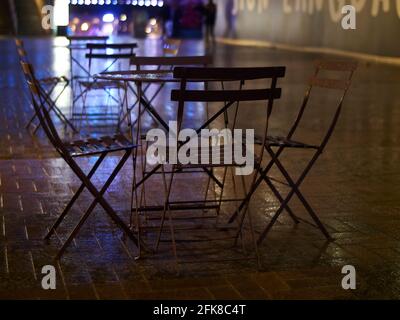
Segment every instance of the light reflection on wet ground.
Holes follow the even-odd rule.
[[[253,261],[199,264],[184,264],[180,278],[171,272],[171,253],[135,262],[133,245],[121,241],[119,231],[112,226],[99,207],[60,265],[62,280],[56,293],[46,293],[39,289],[40,267],[50,262],[60,242],[55,239],[49,247],[43,244],[41,236],[67,202],[78,185],[78,181],[63,161],[57,158],[41,132],[37,138],[31,138],[23,127],[31,114],[27,92],[23,84],[13,42],[2,40],[0,44],[0,112],[0,298],[43,298],[48,297],[67,298],[335,298],[400,298],[400,251],[398,230],[400,226],[400,145],[400,69],[387,66],[361,63],[335,133],[325,153],[301,188],[337,241],[327,244],[318,232],[303,223],[295,228],[287,217],[282,218],[261,248],[265,270],[259,273]],[[282,82],[283,98],[275,107],[272,125],[274,133],[284,133],[291,124],[302,99],[307,79],[313,73],[313,61],[320,56],[261,49],[218,45],[215,51],[215,66],[254,66],[287,65],[287,76]],[[27,50],[40,76],[69,74],[69,54],[66,48],[54,48],[51,39],[27,40]],[[128,164],[110,189],[107,197],[120,214],[127,216],[132,172]],[[306,118],[310,120],[300,138],[309,141],[314,140],[327,123],[329,97],[319,96]],[[252,205],[259,226],[263,226],[276,209],[278,203],[264,185],[257,193]],[[358,289],[350,293],[341,289],[341,266],[353,264],[358,272]],[[86,209],[90,196],[86,194],[58,233],[63,240],[78,217]],[[155,104],[165,119],[174,119],[176,106],[168,101],[169,92],[164,91]],[[299,172],[307,162],[307,152],[300,151],[282,159],[292,172]],[[193,104],[187,108],[187,126],[203,121],[205,114],[204,107]],[[139,55],[158,55],[161,51],[160,42],[140,42]],[[182,50],[184,55],[204,53],[202,42],[184,42]],[[112,133],[115,129],[112,123],[104,127],[92,123],[89,132],[96,134]],[[261,120],[251,110],[242,119],[242,125],[258,126]],[[151,185],[149,195],[155,201],[161,193],[161,178],[157,177]],[[116,159],[111,157],[96,177],[98,184],[103,181]],[[202,180],[194,176],[181,180],[178,192],[196,183],[201,187]],[[213,247],[209,255],[229,257],[236,252]],[[59,102],[67,114],[70,99],[67,93]],[[183,245],[183,255],[191,255],[200,248]],[[304,212],[300,204],[294,200],[291,206],[300,213]],[[92,97],[93,105],[104,102],[104,97]],[[93,159],[81,163],[92,164]],[[147,126],[153,125],[148,117]]]

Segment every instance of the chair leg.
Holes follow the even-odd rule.
[[[239,207],[232,216],[229,221],[229,223],[233,223],[239,215],[241,210],[243,210],[244,206],[245,206],[246,202],[250,200],[254,193],[258,188],[262,181],[264,180],[271,189],[271,190],[280,202],[281,204],[283,201],[283,199],[279,192],[269,179],[267,175],[269,171],[272,166],[268,165],[265,169],[262,170],[258,169],[259,171],[260,176],[257,180],[252,189],[247,196],[245,200],[241,203]],[[287,205],[285,208],[294,222],[297,224],[300,222],[289,206]]]
[[[253,220],[252,212],[250,208],[248,206],[247,212],[248,210],[247,215],[249,222],[251,237],[253,244],[254,249],[256,256],[257,265],[259,270],[263,269],[262,268],[261,256],[260,255],[258,243],[256,238],[254,225]]]
[[[271,156],[274,162],[282,173],[288,182],[290,186],[291,190],[281,205],[268,225],[261,234],[258,241],[259,245],[263,241],[275,223],[282,212],[286,207],[295,193],[297,195],[314,221],[317,225],[320,230],[329,242],[333,239],[314,211],[312,209],[299,190],[299,187],[310,170],[314,164],[319,155],[317,153],[310,162],[296,183],[294,182],[273,151],[270,147],[265,148]]]
[[[320,230],[329,241],[333,241],[334,240],[325,227],[315,212],[299,190],[297,186],[294,186],[296,194],[300,200],[301,201],[311,217],[314,221]]]
[[[261,244],[273,226],[276,222],[282,212],[285,205],[288,201],[288,197],[281,205],[279,209],[278,209],[268,225],[263,231],[259,237],[258,242],[257,240],[258,245],[262,245]]]
[[[157,252],[161,241],[162,232],[163,230],[166,218],[166,214],[169,206],[168,202],[169,198],[169,193],[168,193],[171,188],[172,182],[173,182],[174,166],[173,167],[171,171],[171,179],[168,185],[167,183],[167,179],[166,177],[164,165],[161,165],[162,174],[163,180],[165,202],[164,203],[164,208],[160,223],[160,228],[156,243],[155,251]]]
[[[59,251],[56,257],[57,261],[61,257],[67,248],[73,240],[81,228],[96,206],[100,202],[106,202],[108,206],[109,206],[103,197],[105,193],[116,177],[130,156],[130,151],[127,151],[106,182],[102,188],[100,192],[96,192],[95,198],[86,212],[68,238],[62,247]],[[116,214],[113,209],[109,208],[112,210],[116,216]],[[85,186],[89,189],[89,185]],[[108,210],[105,211],[110,214]]]
[[[44,238],[44,240],[49,241],[52,236],[64,219],[70,210],[85,188],[86,187],[83,183],[68,204],[62,213],[51,228],[47,235]],[[105,158],[107,154],[105,153],[100,156],[100,157],[95,164],[88,175],[88,179],[91,179],[97,170],[98,168]]]
[[[173,255],[174,255],[176,271],[179,273],[179,265],[178,260],[176,240],[175,235],[175,230],[171,210],[169,204],[170,193],[171,193],[174,176],[175,167],[174,165],[171,171],[171,178],[168,186],[167,183],[164,165],[161,165],[162,171],[163,181],[165,193],[165,201],[163,213],[161,219],[160,225],[160,229],[158,235],[156,245],[155,252],[157,252],[159,248],[167,214],[168,216],[171,238]]]
[[[94,209],[97,204],[98,200],[99,199],[97,199],[93,201],[91,205],[85,213],[83,217],[82,217],[77,225],[71,233],[67,240],[64,243],[59,251],[55,257],[55,260],[59,260],[65,252],[68,247],[74,239],[80,230],[83,225],[86,221]]]
[[[266,176],[265,175],[264,180],[270,188],[274,194],[277,199],[279,200],[280,204],[282,204],[284,200],[280,193],[277,189],[273,184],[271,180]],[[300,221],[297,216],[293,213],[292,209],[291,209],[288,204],[285,208],[285,209],[288,213],[292,219],[297,225],[298,223],[299,225]]]
[[[224,173],[222,181],[222,185],[221,192],[219,199],[217,213],[218,217],[220,215],[221,209],[225,187],[227,176],[227,172],[228,168],[224,168]],[[213,172],[212,172],[213,174],[215,173]],[[210,177],[209,180],[211,179]]]
[[[256,239],[254,226],[252,216],[252,211],[251,211],[249,203],[248,203],[246,207],[246,209],[244,213],[245,214],[247,215],[249,222],[251,236],[255,252],[256,256],[257,264],[259,269],[261,270],[261,268],[262,268],[260,255],[257,241]],[[247,193],[245,180],[244,176],[241,176],[242,181],[242,185],[243,185],[245,189],[244,191]]]
[[[100,204],[106,212],[114,222],[121,230],[125,232],[128,237],[133,241],[136,246],[138,246],[138,241],[136,237],[130,229],[116,213],[113,209],[93,184],[83,172],[75,162],[70,163],[71,168],[77,175],[85,185],[86,187],[95,198],[95,202]],[[103,187],[106,191],[107,189],[130,156],[131,151],[127,151],[109,178],[107,182],[108,184],[107,188]]]
[[[179,272],[179,266],[178,261],[177,248],[175,236],[175,230],[172,217],[171,211],[169,205],[167,208],[169,222],[171,237],[173,253],[174,254],[176,269],[177,267],[177,272]]]
[[[133,171],[133,179],[132,183],[131,200],[131,208],[130,225],[130,229],[133,230],[132,225],[133,203],[135,202],[135,221],[137,233],[138,245],[138,254],[135,258],[136,260],[140,259],[142,255],[141,234],[142,232],[141,227],[140,214],[138,210],[140,207],[138,193],[138,189],[133,187],[136,185],[137,165],[138,153],[138,149],[134,149],[136,150],[133,153],[132,161]]]
[[[241,178],[243,191],[245,195],[245,198],[246,199],[244,203],[244,205],[240,212],[242,212],[242,214],[240,220],[238,224],[238,230],[235,237],[235,247],[237,244],[238,240],[241,235],[242,237],[243,227],[245,219],[249,206],[251,198],[251,197],[246,196],[247,194],[248,195],[246,184],[243,175]]]

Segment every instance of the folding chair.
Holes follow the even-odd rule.
[[[274,101],[281,98],[281,89],[277,87],[277,80],[285,76],[285,67],[255,68],[190,68],[176,67],[174,71],[174,77],[180,80],[180,89],[172,91],[171,100],[178,102],[177,130],[178,134],[182,128],[185,107],[187,103],[218,103],[222,105],[206,122],[194,129],[196,134],[193,138],[198,138],[202,130],[210,127],[220,116],[230,123],[229,127],[232,131],[237,129],[239,110],[245,107],[261,107],[266,116],[262,132],[265,133],[263,142],[266,143],[269,120],[272,110]],[[164,204],[160,207],[152,206],[145,208],[139,207],[136,212],[151,212],[161,211],[162,215],[156,242],[156,252],[161,242],[166,222],[169,221],[171,241],[175,261],[178,263],[177,242],[186,242],[197,241],[192,239],[176,239],[175,221],[181,218],[173,216],[173,212],[189,211],[193,214],[199,210],[201,215],[192,215],[188,218],[192,222],[199,219],[210,219],[204,216],[204,210],[219,209],[221,202],[228,203],[239,203],[247,199],[247,190],[252,190],[254,184],[257,180],[258,170],[254,171],[251,179],[250,188],[247,187],[243,176],[241,177],[244,196],[235,195],[227,199],[209,200],[190,199],[190,191],[185,196],[185,200],[173,201],[172,196],[173,184],[177,176],[189,173],[193,174],[192,170],[196,168],[207,169],[233,167],[243,167],[237,162],[224,163],[226,152],[230,152],[240,144],[242,148],[247,148],[246,144],[249,143],[254,146],[254,141],[231,141],[224,139],[220,153],[220,163],[203,163],[204,151],[211,152],[200,147],[195,151],[195,155],[198,159],[197,163],[182,164],[179,158],[177,164],[168,164],[168,159],[161,163],[165,200]],[[239,237],[242,237],[244,221],[247,217],[249,223],[251,236],[259,266],[260,264],[257,244],[255,238],[253,222],[247,200],[246,207],[241,212],[240,220],[232,236],[226,238],[212,239],[217,241],[233,239],[237,243]],[[193,90],[187,88],[187,84],[194,81],[205,82],[227,82],[239,84],[239,89],[231,90],[222,89],[216,90],[208,90],[205,84],[205,89]],[[262,89],[248,89],[244,87],[253,81],[267,81],[271,84],[263,84]],[[261,165],[260,161],[263,157],[264,149],[260,146],[258,155],[254,157],[252,165],[256,168]],[[135,218],[140,236],[142,228],[139,217]],[[188,142],[179,143],[177,139],[178,150],[184,147]],[[234,119],[228,120],[228,110],[232,110]],[[165,170],[166,164],[172,166],[170,173]],[[185,231],[191,230],[184,227]],[[166,175],[170,174],[169,180]],[[226,231],[226,226],[222,229]]]
[[[213,64],[213,60],[212,56],[175,56],[153,57],[143,57],[137,56],[131,58],[130,65],[139,71],[150,68],[157,68],[154,70],[173,70],[174,67],[179,66],[199,66],[206,67]],[[161,83],[151,97],[147,97],[146,94],[151,86],[151,83],[141,89],[143,98],[141,102],[144,106],[142,113],[138,118],[140,118],[144,112],[147,112],[152,118],[166,129],[169,128],[159,115],[156,110],[152,105],[154,101],[163,89],[165,87],[165,83]],[[139,101],[136,101],[133,105],[127,108],[127,113],[121,118],[121,124],[133,110],[138,105]],[[129,85],[129,89],[137,96],[135,88]]]
[[[299,189],[308,174],[325,149],[334,131],[341,112],[343,103],[349,89],[353,75],[357,68],[357,63],[353,62],[321,61],[316,63],[316,70],[311,80],[296,119],[287,136],[285,137],[270,136],[264,145],[267,152],[272,158],[265,168],[259,168],[260,176],[253,189],[248,195],[250,198],[262,181],[266,182],[280,202],[280,206],[272,218],[270,222],[261,233],[258,240],[258,244],[261,244],[284,210],[288,212],[295,222],[303,221],[319,229],[328,240],[333,240],[316,213]],[[293,139],[294,135],[298,132],[299,125],[303,122],[305,112],[309,103],[311,95],[318,87],[321,90],[328,89],[332,92],[336,92],[340,93],[337,99],[337,106],[331,122],[326,133],[323,137],[320,144],[311,144],[297,141]],[[307,165],[296,180],[292,177],[279,159],[281,155],[285,150],[302,149],[315,152],[314,153]],[[290,190],[286,197],[282,196],[272,182],[280,182],[267,175],[275,165],[286,180],[284,184],[288,186]],[[296,216],[288,205],[294,195],[296,195],[312,219],[314,223],[309,222]],[[332,78],[321,73],[334,73],[342,75],[342,79]],[[237,216],[240,208],[244,207],[244,202],[231,219],[232,223]],[[326,106],[320,106],[325,114]]]
[[[105,137],[98,139],[91,138],[84,141],[64,142],[59,136],[46,107],[46,100],[33,73],[30,73],[27,82],[31,92],[33,105],[42,126],[49,140],[60,155],[66,162],[81,181],[81,185],[70,201],[65,209],[45,237],[45,240],[50,240],[74,204],[86,188],[93,195],[94,199],[78,223],[57,254],[55,258],[60,259],[79,231],[91,214],[97,205],[100,204],[108,215],[121,230],[138,246],[137,238],[125,223],[104,198],[105,193],[124,165],[131,155],[136,146],[132,145],[130,141],[122,135],[118,135],[111,137]],[[123,156],[112,172],[100,191],[94,185],[91,181],[92,178],[101,164],[110,153],[122,152]],[[76,160],[79,157],[99,156],[91,171],[87,174],[82,170]],[[23,68],[28,70],[32,70],[31,65],[22,62]]]
[[[212,56],[179,56],[167,55],[169,56],[157,57],[133,57],[130,62],[131,66],[135,68],[138,71],[152,70],[163,71],[172,71],[175,66],[197,66],[206,67],[213,64],[213,60]],[[140,126],[136,126],[137,123],[146,111],[154,121],[163,129],[167,131],[169,130],[168,124],[157,111],[153,104],[153,103],[157,97],[165,87],[166,83],[153,84],[158,88],[152,93],[151,97],[145,96],[152,84],[149,84],[142,89],[142,84],[138,84],[137,88],[133,88],[129,83],[128,87],[138,98],[136,102],[131,106],[127,106],[126,110],[127,110],[126,114],[122,117],[121,122],[130,117],[132,110],[140,103],[144,107],[139,113],[136,121],[129,120],[130,126],[140,128]],[[143,179],[136,184],[135,190],[145,183],[149,176],[157,172],[159,167],[154,169],[148,174],[146,171],[147,166],[143,166]],[[170,46],[178,50],[178,46],[181,42],[178,40],[170,40],[166,46]],[[142,155],[144,155],[148,145],[142,145]],[[146,134],[145,132],[141,132],[142,138],[144,138]],[[215,181],[216,180],[211,171],[209,173]],[[141,93],[139,98],[136,91]],[[164,55],[168,52],[164,51]],[[178,54],[178,51],[173,52]]]
[[[52,85],[49,90],[48,92],[49,96],[54,90],[57,85],[62,84],[63,86],[62,90],[54,100],[55,104],[56,103],[69,84],[69,80],[67,77],[63,76],[58,77],[51,76],[47,77],[38,79],[39,82],[44,84],[45,85]],[[23,61],[29,63],[28,55],[27,55],[24,44],[23,40],[19,39],[15,39],[15,43],[17,48],[17,51],[19,55],[20,61]]]
[[[110,100],[112,100],[118,105],[120,109],[118,113],[110,116],[114,116],[118,122],[118,127],[122,116],[123,98],[120,91],[125,91],[125,87],[121,82],[107,81],[103,81],[93,78],[93,73],[107,72],[118,64],[117,70],[125,69],[121,64],[124,60],[128,61],[135,56],[134,52],[137,47],[136,43],[105,44],[99,43],[89,43],[86,46],[89,51],[85,56],[88,61],[88,68],[86,76],[78,80],[80,93],[74,98],[73,107],[81,98],[83,101],[83,107],[82,114],[78,114],[77,112],[73,111],[73,117],[76,118],[79,116],[89,116],[93,119],[102,120],[108,120],[104,117],[106,113],[87,114],[86,111],[87,108],[86,103],[87,94],[91,91],[96,90],[101,90],[105,92]],[[100,72],[93,72],[92,66],[96,63],[105,63],[101,68]],[[111,92],[111,90],[118,90],[118,97],[115,97]],[[126,69],[129,67],[129,63],[127,63]],[[113,49],[112,53],[108,52]]]
[[[59,77],[49,77],[38,79],[38,82],[42,84],[43,92],[51,107],[50,108],[64,124],[68,126],[75,132],[78,132],[73,125],[56,105],[58,101],[69,85],[69,79],[63,76]],[[27,63],[29,63],[28,56],[24,47],[24,42],[19,39],[15,40],[20,61]],[[26,128],[32,126],[38,115],[34,114],[27,123]],[[62,85],[61,91],[57,95],[53,100],[51,97],[57,86]],[[40,127],[40,124],[34,127],[34,135]],[[24,71],[28,70],[22,70],[26,78],[29,75]]]
[[[163,40],[163,56],[166,57],[174,57],[178,56],[180,49],[182,41],[179,39],[167,38]],[[158,90],[153,96],[150,100],[146,100],[151,103],[158,95],[161,91],[164,86],[164,84],[162,84]],[[144,88],[143,89],[143,94],[145,95],[147,91],[151,86],[151,84],[149,84]],[[157,65],[157,69],[155,70],[162,70],[163,66],[161,65]],[[173,65],[169,66],[168,66],[167,70],[171,70],[172,71],[174,67]],[[135,64],[136,69],[140,71],[140,66],[136,65]],[[134,64],[134,61],[131,61],[131,65]],[[121,120],[124,121],[126,117],[126,116]]]
[[[69,42],[70,63],[71,83],[72,92],[75,93],[75,79],[79,79],[80,77],[74,69],[74,66],[77,66],[79,70],[83,71],[85,75],[89,75],[87,69],[79,60],[79,58],[74,57],[74,51],[87,51],[87,46],[86,48],[87,43],[106,43],[109,38],[108,36],[68,36],[67,38]]]

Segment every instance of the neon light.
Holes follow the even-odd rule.
[[[67,0],[55,0],[54,9],[54,24],[57,26],[68,26],[69,22],[69,1]]]

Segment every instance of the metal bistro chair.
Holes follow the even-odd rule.
[[[124,68],[122,65],[123,61],[130,61],[131,58],[135,56],[134,50],[138,47],[136,43],[122,43],[118,44],[100,43],[90,43],[86,45],[88,52],[85,56],[88,61],[88,67],[87,74],[83,77],[78,78],[79,87],[80,93],[74,98],[73,107],[81,98],[83,102],[82,114],[80,114],[75,111],[73,113],[74,118],[81,116],[91,117],[91,119],[95,118],[99,120],[105,119],[106,113],[86,113],[87,106],[86,103],[87,96],[90,91],[96,90],[100,90],[104,91],[109,99],[114,101],[119,107],[119,112],[113,115],[120,125],[121,121],[123,104],[123,94],[120,93],[125,91],[125,87],[120,81],[103,81],[93,78],[94,73],[99,73],[106,72],[115,67],[119,70]],[[104,63],[100,72],[93,72],[93,66],[96,63]],[[112,90],[118,90],[118,97],[112,94]],[[129,67],[129,62],[125,64]],[[113,52],[109,52],[109,50],[113,50]]]
[[[213,64],[213,60],[212,56],[174,56],[152,57],[144,57],[136,56],[131,58],[130,65],[138,71],[142,71],[149,68],[156,68],[155,70],[168,70],[172,71],[175,66],[196,66],[207,67]],[[158,122],[166,129],[168,129],[168,125],[162,119],[152,105],[154,101],[163,89],[165,87],[165,83],[155,84],[158,87],[151,97],[147,97],[146,93],[151,86],[151,83],[141,89],[142,93],[142,99],[141,103],[145,106],[143,107],[141,117],[144,112],[148,112],[152,118]],[[132,106],[128,106],[126,114],[122,117],[121,122],[125,120],[130,112],[138,105],[139,101],[136,101]],[[136,94],[136,89],[129,85],[129,89]]]
[[[56,77],[55,76],[51,76],[47,77],[38,79],[39,82],[46,84],[52,85],[63,84],[64,86],[63,90],[59,95],[60,97],[62,93],[63,93],[65,89],[69,84],[69,79],[65,76]],[[20,59],[21,60],[29,63],[28,55],[27,54],[25,48],[24,41],[20,39],[16,38],[15,42]]]
[[[328,240],[333,240],[316,213],[299,189],[308,174],[325,149],[334,131],[340,115],[344,101],[349,89],[353,75],[357,68],[357,63],[353,62],[325,61],[319,61],[316,65],[316,69],[309,85],[295,121],[287,136],[283,137],[269,136],[267,141],[264,145],[267,152],[272,158],[265,168],[259,168],[260,176],[249,196],[250,198],[261,182],[266,182],[280,202],[280,206],[272,218],[270,222],[264,229],[258,239],[260,245],[285,209],[296,223],[303,221],[308,223],[319,229]],[[337,105],[330,124],[325,135],[323,137],[320,144],[310,144],[298,141],[293,139],[294,135],[299,132],[299,125],[306,121],[304,115],[310,100],[312,92],[317,91],[315,90],[319,89],[327,94],[326,89],[339,93],[334,96],[337,100]],[[293,179],[279,159],[281,155],[285,150],[302,149],[313,151],[314,153],[310,161],[297,179]],[[267,175],[274,166],[276,166],[286,181],[282,183],[289,187],[290,191],[285,198],[278,191],[272,182],[281,182]],[[296,195],[312,219],[314,223],[306,221],[295,215],[289,206],[290,201],[294,195]],[[342,75],[341,79],[333,78],[324,73],[333,73]],[[319,106],[321,109],[321,113],[325,114],[327,106]],[[237,216],[239,211],[237,211],[230,221],[233,222]],[[239,209],[244,207],[244,202]]]
[[[75,90],[75,79],[80,79],[79,70],[85,74],[89,74],[87,69],[81,62],[78,57],[74,56],[75,51],[79,52],[80,51],[86,51],[87,49],[86,47],[87,43],[105,43],[109,40],[109,36],[79,36],[74,35],[74,36],[67,36],[69,43],[68,47],[70,56],[70,67],[71,87],[74,94]]]
[[[208,128],[221,117],[226,119],[229,109],[235,115],[231,117],[229,127],[233,132],[237,127],[240,110],[246,107],[261,108],[265,115],[263,123],[264,142],[266,143],[269,120],[272,110],[274,101],[281,98],[281,89],[277,87],[278,79],[285,76],[285,67],[247,68],[192,68],[176,67],[174,71],[174,77],[180,80],[180,89],[172,91],[171,99],[178,102],[177,123],[178,134],[182,128],[186,104],[196,102],[222,104],[212,116],[208,118],[206,122],[194,129],[196,133],[195,139],[199,139],[202,130]],[[258,171],[254,171],[252,177],[250,174],[250,188],[246,187],[245,178],[241,175],[243,196],[241,198],[235,191],[233,197],[215,200],[207,200],[191,199],[192,192],[184,188],[186,199],[177,201],[172,200],[174,182],[178,176],[193,172],[183,169],[205,168],[209,169],[232,167],[239,168],[243,165],[236,162],[224,163],[226,153],[240,145],[249,152],[254,152],[247,146],[247,142],[254,146],[254,141],[231,141],[223,139],[219,153],[220,159],[219,163],[211,162],[210,154],[211,148],[207,152],[201,147],[195,150],[194,156],[199,158],[197,163],[184,164],[178,158],[178,164],[168,164],[168,159],[161,164],[165,198],[165,202],[161,210],[162,214],[156,244],[156,251],[161,242],[171,241],[175,261],[178,263],[177,242],[196,242],[200,239],[177,239],[175,223],[178,219],[182,223],[183,216],[175,216],[171,213],[190,211],[191,216],[187,218],[191,224],[198,219],[204,219],[205,210],[218,210],[221,202],[235,204],[242,202],[247,198],[247,190],[252,190],[253,186],[257,179]],[[243,238],[244,224],[247,217],[252,241],[259,266],[260,262],[255,236],[252,216],[247,201],[246,207],[241,213],[240,220],[232,236],[215,239],[204,239],[199,241],[218,241],[234,239],[235,245],[239,238]],[[187,88],[187,84],[194,81],[207,82],[235,82],[240,84],[240,88],[233,90],[222,89],[214,90],[208,90],[205,84],[205,89],[193,90]],[[265,81],[271,83],[263,85],[262,89],[250,89],[246,87],[253,81]],[[259,147],[259,152],[255,155],[253,164],[256,168],[261,165],[259,158],[263,158],[264,148]],[[170,239],[161,239],[167,220],[169,221]],[[138,209],[152,212],[160,209],[155,207]],[[178,149],[182,149],[189,141],[181,143],[177,141]],[[170,172],[165,171],[165,165],[173,166]],[[223,225],[222,230],[227,232],[227,227]],[[210,161],[202,163],[205,158]],[[140,236],[141,225],[138,226]],[[191,229],[181,228],[186,231]],[[193,230],[199,230],[197,226]],[[169,180],[166,175],[170,174]],[[194,212],[199,212],[198,216]],[[135,221],[140,221],[137,217]]]
[[[121,135],[117,135],[112,137],[103,137],[99,139],[90,138],[84,141],[64,142],[59,136],[46,107],[46,100],[33,72],[27,82],[31,92],[33,105],[42,126],[47,136],[51,143],[60,155],[66,162],[81,181],[81,185],[44,239],[49,241],[85,188],[93,195],[94,199],[78,223],[57,254],[55,258],[60,259],[67,248],[76,236],[81,228],[93,211],[98,203],[101,205],[108,215],[119,228],[138,246],[137,239],[129,227],[117,214],[103,196],[132,153],[132,150],[136,148],[128,139]],[[94,185],[91,181],[92,178],[101,164],[110,153],[122,152],[123,156],[112,172],[100,191]],[[75,159],[83,157],[90,157],[98,155],[98,159],[88,174],[85,174]],[[22,62],[24,69],[32,70],[30,65]]]
[[[177,66],[196,66],[207,67],[213,64],[213,56],[174,56],[171,51],[167,56],[167,51],[163,50],[166,56],[158,57],[160,56],[145,57],[137,56],[132,58],[130,62],[131,66],[135,68],[137,72],[145,72],[145,70],[167,71],[171,71]],[[168,124],[161,116],[153,105],[153,103],[157,97],[165,87],[166,83],[158,83],[156,84],[148,84],[143,88],[137,89],[128,84],[128,89],[133,92],[140,90],[142,92],[140,102],[144,107],[138,116],[136,121],[129,120],[131,127],[141,128],[141,126],[136,126],[137,120],[138,122],[146,111],[153,120],[161,126],[161,128],[167,131],[169,130]],[[139,101],[137,101],[131,106],[127,106],[127,111],[121,120],[123,121],[129,117],[133,109],[138,105]],[[170,38],[168,44],[163,47],[170,46],[177,50],[177,45],[182,43],[180,40],[171,40]],[[136,186],[135,190],[145,182],[147,173],[145,161],[141,161],[144,163],[143,172],[144,177]],[[146,94],[152,85],[158,87],[149,99]],[[144,155],[147,148],[147,144],[142,144],[142,155]],[[142,140],[145,137],[146,133],[141,131]],[[179,53],[176,50],[174,54]],[[144,189],[141,190],[145,193]]]
[[[177,57],[179,53],[182,42],[183,41],[179,39],[167,38],[163,40],[163,57]],[[146,98],[148,103],[151,104],[161,91],[166,84],[161,84],[157,92],[153,94],[152,98],[148,99]],[[152,65],[150,66],[157,67],[156,70],[162,70],[165,66],[167,70],[173,71],[174,65],[163,65],[157,64],[159,65]],[[137,70],[140,70],[140,65],[136,64],[141,60],[137,60],[135,65],[135,59],[132,59],[130,64],[135,66]],[[147,91],[151,86],[151,84],[147,84],[142,90],[142,94],[145,96]],[[157,62],[156,57],[149,57],[154,59],[152,61]],[[210,64],[212,64],[211,60],[210,63],[203,65],[205,67]],[[151,65],[147,64],[142,67],[148,67]],[[126,116],[121,120],[124,121]]]
[[[163,57],[177,57],[179,53],[182,41],[183,40],[177,39],[168,38],[163,40]],[[156,70],[162,70],[164,66],[168,68],[165,69],[168,70],[172,71],[174,67],[173,65],[152,65],[153,67],[157,67]],[[148,100],[150,104],[155,98],[156,98],[162,89],[165,85],[166,84],[161,84],[160,87],[150,100]],[[143,95],[145,95],[147,91],[151,86],[151,84],[147,84],[142,90]],[[140,71],[140,65],[136,64],[135,63],[134,59],[131,60],[131,65],[135,64],[136,69]],[[151,65],[145,64],[147,65],[143,65],[143,67],[147,67]],[[140,63],[140,58],[139,60],[135,60]],[[149,57],[152,58],[158,58],[156,57]],[[156,62],[156,59],[152,60]]]
[[[56,105],[58,101],[69,85],[69,79],[63,76],[59,77],[49,77],[38,79],[38,82],[42,84],[43,93],[44,93],[48,101],[50,106],[49,110],[53,111],[56,115],[65,125],[70,127],[74,132],[77,132],[76,128],[73,125]],[[16,39],[15,41],[17,48],[17,52],[19,56],[20,62],[30,63],[27,53],[24,47],[24,43],[21,39]],[[37,117],[35,112],[26,125],[27,129],[34,124]],[[61,91],[53,98],[51,97],[58,85],[62,85]],[[40,127],[40,123],[34,127],[33,132],[35,134]],[[27,75],[28,77],[29,70],[22,70],[26,79]],[[34,67],[31,65],[32,69]]]

